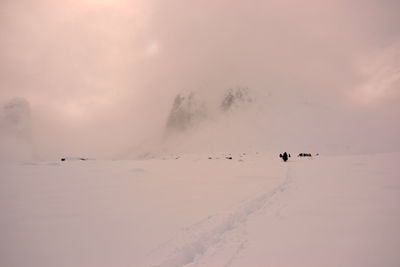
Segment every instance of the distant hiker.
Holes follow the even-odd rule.
[[[283,155],[281,153],[280,156],[283,160],[285,163],[287,161],[290,156],[290,153],[288,156],[287,152],[284,152]]]

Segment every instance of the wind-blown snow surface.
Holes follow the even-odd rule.
[[[400,178],[399,153],[353,156],[317,157],[313,159],[293,158],[285,164],[274,155],[249,153],[231,155],[233,159],[229,160],[223,155],[188,155],[136,161],[77,161],[4,164],[0,166],[0,266],[230,266],[400,266]]]

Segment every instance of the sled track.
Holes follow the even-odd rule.
[[[290,166],[288,166],[285,179],[282,183],[271,191],[263,193],[258,196],[254,199],[248,201],[243,204],[234,212],[227,214],[219,214],[209,217],[186,229],[182,237],[179,241],[174,240],[167,243],[171,250],[168,254],[169,256],[162,262],[151,266],[154,267],[175,267],[195,264],[200,257],[214,252],[223,246],[225,240],[232,239],[233,233],[243,227],[251,215],[263,209],[270,200],[286,190],[291,181]],[[230,258],[225,264],[225,266],[230,266],[235,257],[238,255],[243,248],[246,241],[243,233],[239,233],[242,238],[234,238],[238,244],[232,253]],[[171,246],[176,248],[172,250]]]

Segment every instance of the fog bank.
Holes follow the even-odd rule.
[[[118,1],[69,0],[58,3],[49,0],[25,1],[4,0],[0,5],[0,159],[41,160],[70,156],[83,156],[99,158],[128,158],[147,153],[157,154],[205,151],[249,150],[318,152],[329,153],[369,153],[400,150],[398,118],[400,113],[400,22],[398,1],[365,1],[361,2],[335,1],[203,1],[196,3],[181,0],[163,1],[150,0]],[[228,94],[244,88],[249,101],[239,102],[227,109],[222,106]],[[179,97],[189,99],[191,94],[193,99],[176,102]]]

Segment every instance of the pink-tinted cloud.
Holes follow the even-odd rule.
[[[94,0],[56,2],[47,0],[29,1],[5,1],[0,3],[0,102],[4,105],[17,96],[27,100],[32,110],[33,137],[31,141],[35,146],[46,147],[46,155],[80,153],[108,156],[116,154],[161,133],[176,94],[183,91],[195,92],[209,106],[214,107],[228,88],[249,87],[257,98],[257,109],[250,119],[231,119],[227,125],[238,132],[246,121],[250,121],[247,133],[254,142],[271,148],[283,145],[344,146],[358,142],[358,147],[374,144],[370,150],[386,150],[400,146],[394,137],[399,131],[394,114],[399,113],[398,74],[399,30],[398,1],[299,1],[208,1],[193,2],[181,0],[161,1],[152,0],[120,1]],[[209,136],[196,133],[199,139],[224,138],[224,129],[208,125]],[[365,135],[364,141],[360,142],[359,135]]]

